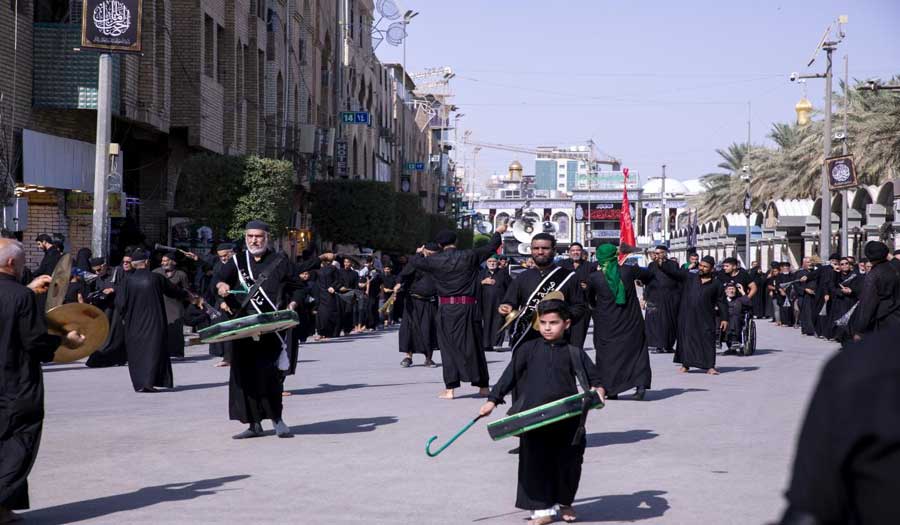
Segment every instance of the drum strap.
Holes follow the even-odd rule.
[[[573,345],[568,346],[571,363],[577,379],[581,387],[585,394],[582,399],[582,409],[579,418],[579,425],[571,444],[576,447],[584,437],[586,432],[585,427],[587,416],[591,406],[590,400],[591,386],[588,379],[588,375],[583,363],[581,353],[584,351]]]
[[[513,351],[523,342],[530,331],[533,320],[533,316],[538,304],[550,291],[560,290],[575,273],[558,266],[557,266],[547,274],[533,291],[527,300],[519,316],[513,324],[511,328],[510,345]]]
[[[252,269],[249,251],[245,251],[245,258],[246,266],[242,267],[236,253],[232,255],[233,261],[238,271],[238,278],[242,285],[248,290],[255,284],[256,278]],[[260,306],[264,301],[267,302],[273,311],[278,310],[277,306],[272,301],[260,286],[254,297],[251,297],[249,302],[258,313],[264,313]],[[281,343],[282,351],[278,358],[279,369],[287,370],[285,363],[288,348],[286,339],[280,332],[274,332]],[[264,270],[269,268],[267,264],[265,267],[258,272],[261,276],[265,275]]]

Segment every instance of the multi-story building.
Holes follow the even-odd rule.
[[[342,176],[392,183],[399,192],[404,188],[402,158],[429,164],[433,146],[427,120],[422,126],[413,97],[414,85],[402,69],[382,65],[373,54],[371,35],[373,0],[348,0],[340,3],[311,0],[143,0],[141,54],[112,56],[112,142],[121,145],[110,182],[111,202],[120,204],[112,213],[111,248],[120,247],[146,236],[146,240],[166,242],[178,218],[175,197],[184,160],[199,152],[229,155],[253,154],[291,160],[296,175],[292,226],[300,231],[311,227],[307,195],[314,178]],[[45,231],[66,234],[71,249],[90,245],[90,196],[93,190],[98,54],[80,50],[81,1],[36,0],[0,5],[0,63],[7,74],[0,76],[0,153],[0,164],[17,181],[25,240]],[[409,191],[418,192],[427,211],[435,211],[438,183],[428,169],[410,177]],[[371,117],[369,126],[340,125],[341,111],[367,111]],[[346,163],[335,162],[336,145],[343,140],[347,145]],[[41,255],[29,244],[29,265]]]

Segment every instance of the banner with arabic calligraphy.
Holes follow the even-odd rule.
[[[83,5],[82,28],[82,47],[101,49],[114,52],[141,52],[141,34],[142,0],[84,0]]]

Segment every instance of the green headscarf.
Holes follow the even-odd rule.
[[[610,289],[615,297],[615,301],[617,305],[622,305],[626,303],[625,287],[620,277],[618,260],[617,247],[614,245],[606,243],[599,246],[596,251],[596,256],[599,269],[603,272]]]

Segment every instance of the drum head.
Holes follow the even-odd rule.
[[[261,335],[287,329],[299,324],[299,318],[295,311],[289,310],[284,310],[247,316],[223,322],[199,331],[201,343],[207,344],[225,342],[240,339],[257,337]]]
[[[80,303],[71,303],[53,308],[47,314],[48,331],[52,334],[64,337],[70,331],[75,330],[85,337],[84,343],[78,349],[70,349],[61,345],[55,352],[53,362],[58,363],[69,363],[87,357],[104,345],[109,334],[109,323],[104,313],[96,307],[88,304]]]

